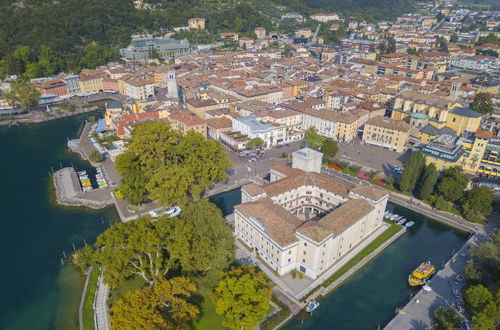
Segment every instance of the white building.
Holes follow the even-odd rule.
[[[124,85],[124,89],[125,95],[137,100],[145,100],[150,97],[154,96],[154,84],[146,80],[132,79],[128,79]]]
[[[274,271],[281,276],[295,269],[313,279],[323,273],[382,225],[388,194],[382,190],[362,185],[356,186],[347,184],[315,172],[307,172],[303,170],[276,164],[271,171],[271,183],[261,186],[251,183],[242,187],[242,204],[235,206],[235,236],[255,251],[260,258]]]
[[[274,146],[286,143],[285,139],[286,135],[286,126],[282,125],[263,122],[260,117],[254,116],[249,116],[245,117],[241,117],[233,119],[233,131],[240,132],[242,135],[246,135],[250,140],[256,138],[261,138],[265,143],[266,148],[270,148]]]

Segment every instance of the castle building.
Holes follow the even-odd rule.
[[[293,166],[275,165],[271,171],[271,182],[260,186],[252,182],[242,187],[242,204],[235,206],[235,237],[254,250],[266,264],[281,276],[295,269],[314,280],[381,226],[388,198],[388,194],[382,190],[363,185],[350,185],[320,174],[322,153],[308,148],[293,152]]]

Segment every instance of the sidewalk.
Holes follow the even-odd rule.
[[[109,285],[104,283],[102,280],[102,272],[99,277],[98,284],[94,306],[94,312],[95,330],[109,330],[109,325],[107,305],[107,299],[109,291]]]

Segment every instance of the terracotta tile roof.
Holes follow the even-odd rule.
[[[398,131],[407,132],[409,132],[411,128],[410,124],[407,123],[400,120],[396,120],[385,117],[378,116],[370,119],[365,123],[373,126],[386,128]]]
[[[283,164],[276,164],[270,169],[273,170],[274,170],[286,176],[289,176],[300,175],[304,173],[304,171],[287,166]]]
[[[265,193],[265,190],[260,186],[254,183],[250,183],[243,186],[242,187],[243,190],[248,194],[253,197],[260,195]]]
[[[255,202],[249,202],[235,206],[236,211],[239,212],[248,219],[252,217],[264,227],[264,232],[268,235],[281,246],[286,246],[297,241],[298,240],[294,233],[296,228],[300,226],[303,222],[284,208],[276,204],[273,204],[269,197]]]
[[[329,229],[334,235],[338,235],[344,231],[373,210],[374,208],[370,203],[364,200],[356,199],[352,199],[347,202],[343,204],[324,217],[317,221],[318,224],[325,228]]]
[[[226,128],[231,128],[232,126],[232,122],[229,118],[225,117],[220,117],[218,118],[212,118],[207,120],[207,126],[217,129]]]
[[[377,201],[387,195],[387,193],[383,190],[369,186],[359,185],[350,190],[352,192],[368,198],[372,200]]]
[[[484,130],[477,130],[474,135],[475,135],[475,137],[486,139],[490,139],[494,137],[493,132]]]

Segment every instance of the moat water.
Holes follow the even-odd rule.
[[[97,211],[80,208],[58,207],[54,201],[54,192],[50,181],[49,170],[72,165],[79,170],[84,169],[92,172],[92,166],[67,150],[66,139],[74,137],[88,114],[34,125],[9,128],[0,126],[0,142],[2,146],[2,155],[0,159],[0,181],[3,186],[0,207],[0,258],[3,268],[0,274],[0,329],[78,329],[78,308],[84,279],[70,266],[61,264],[61,259],[73,251],[73,244],[77,249],[85,243],[93,243],[96,237],[119,217],[113,207]],[[468,238],[466,234],[426,218],[411,211],[394,206],[397,213],[417,222],[412,228],[329,296],[321,300],[321,306],[312,316],[297,318],[287,325],[286,329],[375,329],[386,324],[392,317],[396,308],[404,305],[415,291],[406,285],[407,274],[422,261],[430,259],[435,265],[440,265]],[[234,205],[241,203],[240,190],[233,190],[210,198],[226,215],[232,212]]]

